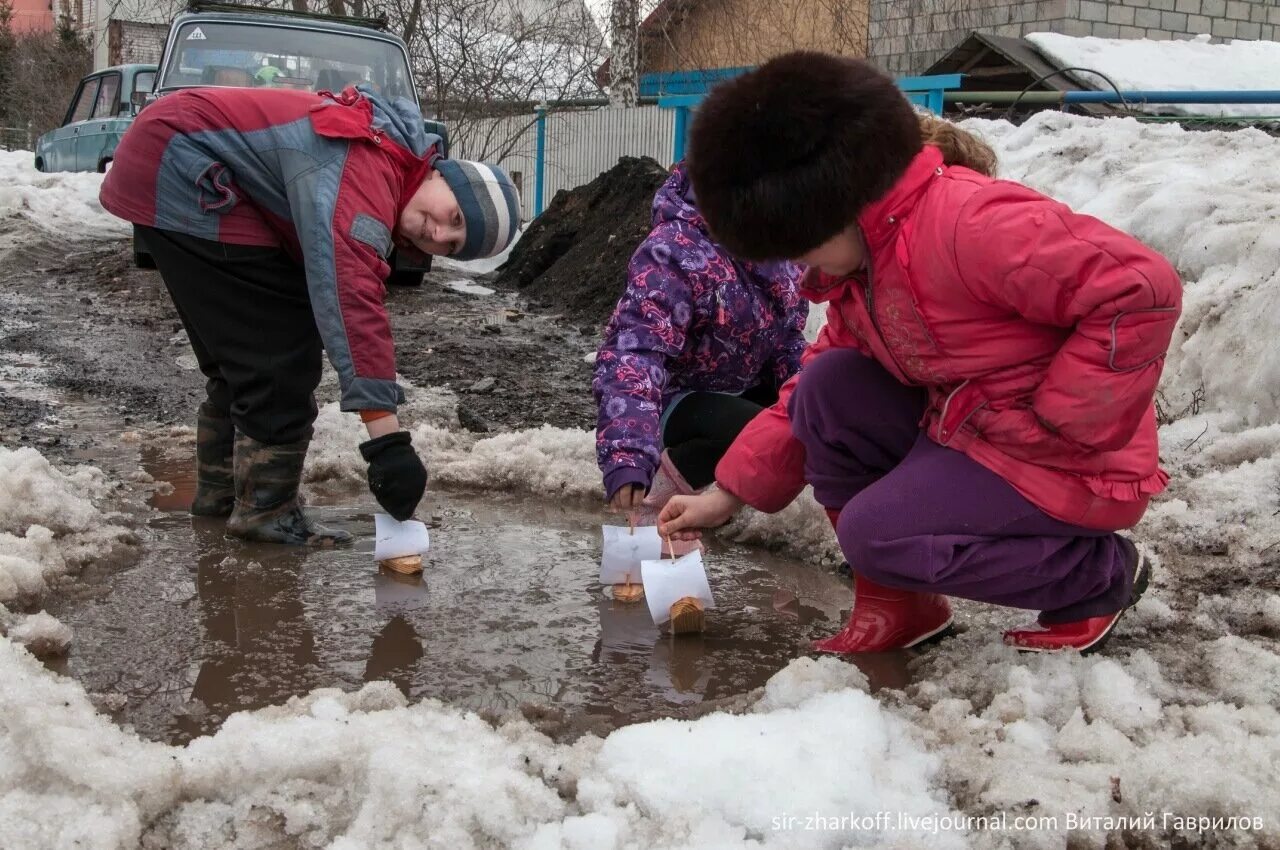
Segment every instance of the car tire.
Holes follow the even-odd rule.
[[[413,288],[422,286],[424,278],[424,273],[419,271],[396,270],[390,273],[387,279],[386,283],[388,287],[409,287]]]
[[[103,174],[107,173],[111,169],[113,161],[112,159],[106,159],[99,163],[98,172]]]
[[[42,158],[36,157],[34,165],[35,169],[39,172],[44,172],[44,162]]]

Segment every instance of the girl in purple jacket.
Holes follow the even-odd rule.
[[[788,262],[759,263],[736,260],[712,239],[694,201],[684,164],[680,162],[653,198],[653,230],[630,259],[627,288],[607,325],[596,363],[592,390],[598,403],[597,460],[603,474],[606,498],[613,510],[638,513],[637,524],[652,524],[670,495],[697,492],[715,481],[715,466],[747,422],[777,399],[777,389],[799,369],[809,304],[798,293],[799,268]]]

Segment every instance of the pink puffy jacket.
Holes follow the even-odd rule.
[[[814,302],[828,302],[826,326],[805,361],[832,347],[854,347],[873,357],[903,383],[928,388],[929,405],[920,425],[935,442],[962,451],[999,475],[1050,516],[1098,530],[1133,526],[1169,478],[1159,467],[1154,395],[1181,304],[1181,283],[1170,263],[1132,237],[1018,184],[990,179],[965,168],[944,166],[939,150],[927,146],[892,189],[858,217],[870,254],[869,274],[835,278],[810,270],[801,291]],[[780,400],[745,429],[716,469],[719,485],[758,509],[777,512],[803,488],[803,449],[791,434],[786,405],[799,375],[784,385]]]

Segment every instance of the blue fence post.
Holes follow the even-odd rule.
[[[546,107],[537,107],[536,130],[535,188],[534,199],[534,217],[538,216],[543,211],[546,157]]]
[[[680,162],[684,157],[685,153],[689,107],[685,106],[679,106],[675,108],[674,127],[673,164]]]
[[[673,162],[679,162],[685,155],[690,110],[698,105],[705,95],[701,94],[659,96],[658,101],[658,106],[663,109],[670,109],[674,110]]]

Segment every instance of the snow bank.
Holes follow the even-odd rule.
[[[54,467],[37,451],[28,447],[15,450],[0,447],[0,603],[36,598],[56,579],[110,553],[115,546],[133,541],[133,534],[125,528],[110,523],[99,507],[114,488],[95,467],[80,467],[64,472]]]
[[[1021,657],[989,640],[989,635],[966,635],[930,655],[902,710],[920,726],[932,750],[941,754],[954,805],[966,811],[982,809],[1057,817],[1057,824],[1041,823],[1035,833],[1008,835],[1015,847],[1061,847],[1070,842],[1067,816],[1124,819],[1141,825],[1147,813],[1155,813],[1153,826],[1133,831],[1166,847],[1175,834],[1194,847],[1210,838],[1180,827],[1176,817],[1211,816],[1250,819],[1247,827],[1212,831],[1227,846],[1269,846],[1280,838],[1280,822],[1268,802],[1280,795],[1280,783],[1273,766],[1280,757],[1280,718],[1271,689],[1257,681],[1280,657],[1232,637],[1204,643],[1194,651],[1196,665],[1218,665],[1222,680],[1203,683],[1238,689],[1235,700],[1184,682],[1170,682],[1155,659],[1140,650],[1122,659],[1072,656]],[[1091,843],[1077,846],[1103,846],[1108,829],[1094,827]],[[998,835],[983,834],[973,846],[996,847]],[[1236,652],[1241,645],[1248,648],[1222,664],[1223,654]]]
[[[1026,37],[1037,49],[1059,65],[1093,69],[1111,78],[1121,90],[1244,90],[1275,89],[1280,76],[1280,42],[1236,40],[1220,44],[1211,44],[1209,34],[1203,34],[1193,40],[1163,41],[1070,36],[1052,33],[1035,33]],[[1280,116],[1280,103],[1272,104],[1205,104],[1149,105],[1147,111],[1170,114],[1244,116]],[[1095,74],[1073,72],[1081,81],[1095,88],[1110,91],[1111,85]]]
[[[39,659],[65,655],[73,641],[73,633],[70,628],[46,612],[27,615],[10,613],[4,606],[0,604],[0,635],[24,647]]]
[[[812,488],[806,487],[800,496],[779,513],[767,514],[748,508],[741,511],[719,534],[737,542],[759,545],[780,551],[819,566],[832,567],[839,565],[844,559],[824,509],[813,499]]]
[[[427,464],[432,484],[469,489],[523,492],[553,498],[599,498],[600,481],[594,458],[594,435],[589,431],[546,426],[484,437],[460,430],[456,414],[456,395],[435,390],[407,390],[411,404],[400,413],[403,424],[411,430],[414,445]],[[357,417],[341,412],[335,402],[322,407],[316,425],[305,474],[308,483],[317,484],[332,480],[364,483],[367,466],[355,448],[367,436]]]
[[[62,240],[107,239],[125,237],[131,232],[129,224],[107,213],[97,201],[103,175],[94,173],[72,172],[43,173],[36,171],[32,152],[27,151],[0,151],[0,232],[7,232],[10,222],[21,221]]]
[[[857,668],[836,659],[798,659],[770,680],[756,705],[741,715],[713,714],[695,721],[654,721],[565,745],[553,743],[520,719],[496,727],[430,699],[410,706],[392,685],[378,682],[349,695],[325,688],[277,707],[232,716],[217,734],[178,748],[143,742],[97,714],[79,684],[49,674],[25,652],[0,638],[0,743],[0,824],[13,847],[166,848],[173,850],[283,846],[354,848],[409,847],[618,848],[1061,847],[1071,838],[1101,848],[1107,827],[1069,827],[1086,819],[1156,819],[1127,831],[1155,846],[1178,834],[1195,844],[1199,836],[1170,822],[1169,817],[1241,817],[1248,826],[1216,833],[1228,846],[1266,846],[1280,839],[1280,823],[1264,805],[1279,793],[1280,723],[1272,691],[1254,684],[1280,662],[1277,656],[1232,637],[1205,643],[1197,662],[1214,666],[1213,683],[1232,693],[1231,702],[1165,678],[1157,662],[1140,651],[1129,658],[1022,657],[979,634],[942,645],[907,692],[871,697]],[[1036,829],[994,828],[965,818],[976,814],[1037,817]],[[839,817],[885,813],[886,821],[839,824]],[[814,815],[832,819],[830,829],[805,826]]]
[[[78,684],[49,674],[26,653],[0,638],[0,744],[6,756],[0,775],[0,821],[10,847],[225,849],[283,846],[354,848],[406,847],[479,848],[765,847],[769,848],[865,846],[965,847],[961,834],[886,833],[864,827],[813,832],[775,818],[891,811],[923,818],[951,813],[934,780],[941,761],[924,751],[911,728],[867,695],[856,671],[834,660],[796,662],[773,679],[760,710],[739,716],[713,715],[693,722],[661,721],[624,728],[603,741],[588,736],[572,745],[556,745],[521,720],[495,727],[430,699],[409,707],[393,685],[377,682],[352,695],[324,689],[278,707],[232,716],[217,734],[178,748],[144,742],[99,716]]]

